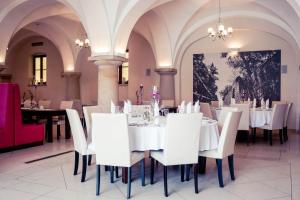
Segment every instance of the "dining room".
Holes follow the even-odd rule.
[[[300,68],[299,3],[295,0],[162,0],[140,1],[129,0],[117,1],[29,0],[25,1],[3,0],[0,5],[0,199],[35,199],[39,200],[78,199],[251,199],[300,199],[300,84]]]

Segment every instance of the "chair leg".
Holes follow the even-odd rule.
[[[206,157],[199,156],[198,159],[199,173],[201,174],[205,174],[206,168]]]
[[[234,169],[234,157],[235,156],[232,155],[228,156],[228,161],[229,167],[231,178],[231,180],[235,180]]]
[[[222,168],[222,159],[216,159],[217,169],[218,167],[218,173],[219,185],[220,187],[224,187],[223,181]]]
[[[109,171],[109,166],[105,165],[104,169],[105,167],[105,171]]]
[[[79,154],[76,150],[75,153],[75,160],[74,167],[74,171],[73,175],[77,175],[79,162]]]
[[[269,138],[269,142],[271,147],[273,143],[272,138],[272,130],[268,130]]]
[[[88,164],[90,167],[92,159],[92,155],[88,155]]]
[[[186,166],[186,181],[189,181],[190,179],[190,171],[191,165],[189,164],[187,165]]]
[[[141,167],[140,165],[141,169],[140,168],[141,171],[141,185],[144,186],[145,186],[145,161],[143,158],[140,162]]]
[[[280,144],[283,144],[283,129],[281,129],[279,130]]]
[[[60,126],[61,125],[57,124],[57,139],[59,140],[61,135]]]
[[[82,173],[81,182],[85,182],[86,173],[87,165],[87,155],[83,155],[82,158],[83,158],[82,169]]]
[[[119,178],[119,167],[115,167],[115,170],[116,178]]]
[[[245,132],[248,132],[246,133],[247,135],[247,146],[249,146],[250,135],[249,130]]]
[[[151,159],[150,174],[150,184],[153,184],[154,182],[154,160],[152,157]]]
[[[255,127],[251,130],[253,131],[252,136],[252,142],[255,143],[256,143],[256,128]]]
[[[264,135],[264,141],[267,141],[268,139],[268,135],[269,131],[264,129],[263,131]]]
[[[131,167],[128,167],[128,176],[127,191],[127,199],[130,199],[131,193]]]
[[[114,181],[114,167],[112,166],[110,166],[110,182],[113,183]]]
[[[200,192],[198,190],[198,167],[199,169],[198,164],[195,164],[194,167],[194,181],[195,193],[196,193]]]
[[[168,197],[168,192],[167,177],[167,166],[164,166],[164,173],[163,171],[164,179],[164,191],[165,197]]]
[[[287,127],[284,127],[284,141],[287,141],[288,139],[288,131]]]
[[[181,182],[184,182],[184,175],[185,169],[185,165],[180,165],[181,173]]]
[[[96,195],[98,196],[100,192],[100,178],[101,170],[100,165],[97,165],[96,170]]]

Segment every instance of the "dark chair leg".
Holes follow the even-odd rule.
[[[164,179],[164,191],[165,197],[168,197],[168,192],[167,177],[167,166],[164,166],[164,173],[163,171]]]
[[[61,125],[57,124],[57,139],[59,140],[61,135],[60,126]]]
[[[201,174],[205,174],[206,168],[206,157],[199,156],[198,159],[199,173]]]
[[[115,170],[116,178],[119,178],[119,167],[115,167]]]
[[[156,161],[156,168],[158,168],[159,163],[160,162]]]
[[[245,132],[248,132],[246,133],[247,135],[247,146],[249,146],[250,135],[249,130]]]
[[[224,187],[223,181],[222,168],[222,159],[216,159],[217,169],[218,167],[218,173],[219,185],[220,187]]]
[[[190,171],[191,165],[189,164],[187,165],[186,166],[186,181],[189,181],[190,179]]]
[[[130,199],[131,193],[131,167],[128,167],[128,176],[127,191],[127,199]]]
[[[264,135],[264,141],[267,141],[268,139],[268,135],[269,131],[267,130],[265,130],[263,131]]]
[[[90,167],[92,159],[92,155],[88,155],[88,164]]]
[[[288,131],[287,127],[284,127],[284,141],[287,141],[288,139]]]
[[[75,153],[75,160],[74,167],[74,171],[73,175],[77,175],[79,162],[79,154],[76,150]]]
[[[144,186],[145,186],[145,161],[143,158],[140,162],[141,166],[140,165],[141,169],[141,185]]]
[[[85,182],[86,173],[87,165],[87,155],[83,155],[82,158],[83,158],[82,169],[82,173],[81,182]]]
[[[199,169],[198,164],[195,164],[194,167],[194,181],[195,193],[196,193],[200,192],[198,190],[198,167]]]
[[[151,162],[150,173],[150,184],[153,184],[154,182],[154,160],[155,159],[151,158]]]
[[[268,130],[269,138],[269,142],[271,147],[273,143],[271,142],[273,142],[272,139],[272,130]]]
[[[283,144],[283,129],[281,129],[279,130],[280,144]]]
[[[96,170],[96,195],[98,196],[100,192],[100,176],[101,172],[100,165],[97,165]]]
[[[235,156],[232,155],[228,156],[228,161],[229,167],[231,178],[231,180],[235,180],[234,169],[234,157]]]
[[[180,167],[181,171],[181,182],[184,182],[184,175],[185,169],[185,165],[181,165]]]
[[[113,183],[114,181],[114,167],[112,166],[110,166],[110,182]]]
[[[255,143],[256,143],[256,128],[254,128],[256,127],[252,128],[253,133],[252,134],[252,142]]]

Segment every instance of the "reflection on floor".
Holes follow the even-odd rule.
[[[236,173],[236,181],[230,181],[227,163],[224,161],[223,168],[225,187],[222,189],[218,187],[217,174],[214,160],[208,160],[207,165],[207,174],[199,176],[199,186],[200,192],[196,195],[193,188],[193,181],[181,183],[179,175],[181,173],[172,167],[169,174],[169,191],[170,195],[167,199],[212,199],[253,199],[257,200],[262,199],[287,199],[300,200],[300,135],[289,130],[289,141],[283,145],[279,145],[279,139],[275,137],[273,146],[270,146],[260,138],[257,143],[249,146],[239,143],[236,147],[235,165]],[[1,154],[0,155],[0,199],[15,200],[23,199],[21,200],[31,199],[42,200],[73,199],[77,200],[82,199],[86,200],[93,199],[125,199],[126,195],[126,185],[122,184],[119,178],[114,184],[109,183],[109,174],[102,170],[101,193],[99,197],[95,197],[95,165],[88,167],[87,175],[87,179],[85,183],[80,182],[80,167],[78,176],[72,176],[74,155],[73,152],[27,164],[25,162],[47,156],[72,150],[72,140],[66,141],[63,139],[52,144],[46,144],[42,146]],[[138,178],[139,169],[133,169],[135,179],[132,188],[132,199],[165,199],[163,193],[162,169],[159,165],[155,174],[155,185],[149,185],[149,162],[147,162],[146,179],[146,187],[141,187]]]

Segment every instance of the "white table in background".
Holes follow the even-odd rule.
[[[250,126],[253,128],[261,127],[265,125],[266,124],[270,124],[272,119],[272,109],[267,109],[269,110],[257,108],[255,109],[251,108],[250,111]]]

